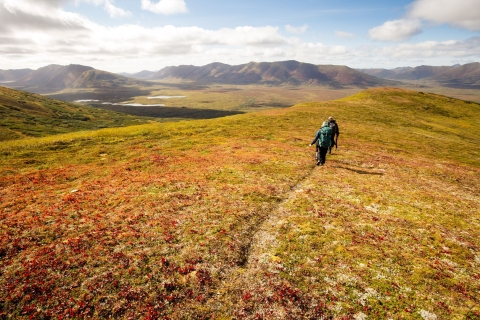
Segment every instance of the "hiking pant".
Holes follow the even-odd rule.
[[[316,160],[322,165],[324,164],[326,160],[326,156],[328,151],[328,148],[324,148],[317,145],[316,150],[318,153],[319,151],[319,159]]]

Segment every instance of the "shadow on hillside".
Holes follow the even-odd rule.
[[[80,90],[76,92],[61,93],[48,95],[49,98],[72,102],[72,101],[89,99],[93,100],[108,101],[114,101],[114,102],[132,98],[136,96],[146,96],[150,94],[150,90],[143,90],[132,88],[113,88],[111,89],[105,89],[92,91],[86,90]]]
[[[208,83],[184,82],[177,83],[169,82],[164,82],[156,80],[149,80],[149,82],[153,85],[159,85],[163,86],[168,87],[185,90],[202,90],[210,88]]]
[[[452,80],[450,81],[439,81],[440,85],[444,86],[445,87],[457,89],[467,89],[476,90],[480,89],[480,85],[473,81],[469,83],[469,82],[458,80],[459,81]]]
[[[196,119],[208,119],[217,118],[239,114],[243,114],[245,112],[237,111],[229,111],[209,109],[196,109],[184,107],[163,107],[159,106],[155,107],[138,107],[115,105],[91,105],[96,108],[109,110],[128,114],[138,116],[142,116],[160,118],[173,118]]]
[[[378,175],[384,175],[384,173],[380,172],[364,171],[366,170],[355,169],[343,166],[335,166],[338,168],[345,169],[354,172],[358,174]]]

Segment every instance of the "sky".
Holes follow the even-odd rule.
[[[190,65],[201,66],[214,62],[236,65],[251,62],[267,62],[291,60],[322,65],[344,65],[354,68],[391,68],[411,66],[463,64],[480,61],[480,0],[239,0],[0,0],[0,70],[29,68],[36,69],[52,64],[80,64],[111,72],[126,72],[133,73],[145,70],[155,71],[167,66]]]

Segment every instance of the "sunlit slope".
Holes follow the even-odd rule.
[[[316,170],[298,185],[261,226],[255,237],[247,267],[233,272],[232,280],[224,287],[227,304],[239,318],[366,319],[480,319],[480,176],[478,151],[479,106],[438,96],[388,89],[366,91],[341,101],[320,105],[312,104],[300,107],[322,114],[329,106],[344,124],[343,147],[328,158],[326,166]]]
[[[341,101],[304,104],[291,108],[210,120],[136,126],[0,143],[0,315],[15,318],[82,317],[105,318],[221,318],[308,319],[352,317],[387,318],[478,318],[478,300],[480,255],[479,198],[480,173],[478,156],[479,106],[435,95],[390,89],[370,90]],[[340,127],[339,149],[329,156],[325,167],[314,166],[313,147],[307,147],[319,125],[330,115],[337,117]],[[443,150],[445,144],[460,147]]]
[[[39,137],[68,132],[97,129],[103,127],[112,127],[133,125],[147,122],[146,118],[141,118],[119,113],[72,104],[57,100],[52,99],[36,94],[0,87],[0,141],[18,139],[28,137]]]
[[[367,90],[353,96],[342,99],[337,102],[330,104],[335,110],[335,115],[341,119],[347,118],[346,127],[349,131],[348,134],[357,139],[373,143],[394,152],[433,157],[439,160],[448,159],[480,166],[480,104],[467,101],[463,101],[435,94],[388,88]]]

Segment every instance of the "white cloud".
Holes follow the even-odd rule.
[[[113,1],[106,0],[104,4],[104,8],[109,15],[109,16],[113,18],[130,16],[131,14],[132,13],[121,8],[116,7],[112,2]]]
[[[304,43],[299,39],[282,36],[278,27],[267,26],[261,27],[245,26],[212,30],[196,27],[178,27],[170,25],[152,28],[139,25],[124,25],[108,27],[97,24],[79,15],[60,10],[51,11],[45,21],[34,12],[25,12],[19,9],[14,13],[2,9],[0,3],[0,20],[8,22],[9,28],[2,36],[0,44],[0,62],[13,66],[17,60],[24,62],[17,67],[28,67],[37,68],[50,63],[64,64],[77,63],[88,65],[105,70],[128,71],[150,68],[144,65],[146,60],[151,69],[158,69],[166,65],[193,64],[198,65],[218,61],[235,64],[251,61],[267,61],[289,59],[296,59],[302,61],[310,61],[314,59],[333,62],[332,58],[344,57],[349,54],[347,48],[326,46],[319,43]]]
[[[26,1],[14,0],[8,8],[0,1],[0,29],[1,33],[0,52],[1,60],[10,59],[28,61],[35,59],[39,61],[61,63],[81,63],[88,64],[97,61],[103,61],[102,68],[109,64],[119,63],[125,68],[125,60],[131,61],[135,59],[150,61],[172,57],[180,64],[189,59],[196,61],[200,55],[204,59],[221,60],[221,56],[213,57],[208,55],[209,50],[223,49],[231,53],[241,48],[252,51],[263,52],[267,55],[276,55],[282,46],[288,46],[288,39],[279,34],[279,27],[255,27],[247,26],[210,30],[197,27],[176,27],[170,25],[152,28],[136,25],[124,25],[108,27],[97,24],[78,14],[62,11],[60,3],[48,5],[38,2],[38,8],[26,5]],[[100,5],[102,0],[90,0],[91,4]]]
[[[115,6],[115,4],[114,6],[115,0],[71,0],[69,1],[73,1],[78,4],[78,3],[82,2],[94,4],[94,5],[99,6],[103,5],[104,10],[108,13],[109,16],[113,18],[117,18],[131,16],[131,12]]]
[[[104,10],[113,18],[130,16],[131,12],[125,10],[117,7],[113,4],[115,0],[39,0],[35,1],[29,0],[3,0],[5,8],[11,12],[22,12],[37,16],[41,15],[45,17],[49,17],[54,19],[56,14],[60,13],[61,15],[65,15],[67,13],[61,10],[62,5],[71,2],[79,3],[81,2],[90,3],[97,6],[103,5]]]
[[[209,29],[197,27],[180,27],[169,25],[153,28],[140,25],[120,25],[109,27],[94,22],[79,14],[65,11],[61,6],[67,2],[60,0],[0,0],[0,69],[11,68],[37,68],[52,63],[63,64],[78,63],[109,71],[127,71],[134,72],[145,69],[157,70],[167,65],[191,64],[202,65],[216,61],[232,64],[237,64],[253,61],[262,61],[295,60],[317,64],[364,65],[375,63],[377,66],[391,64],[410,65],[414,62],[421,60],[421,64],[440,64],[453,59],[458,63],[480,59],[480,37],[474,37],[463,41],[425,42],[413,44],[390,45],[386,47],[378,43],[373,46],[363,46],[352,49],[348,47],[326,45],[319,42],[306,42],[298,37],[282,35],[283,27],[267,26],[260,27],[244,26],[233,28]],[[408,20],[389,29],[387,24],[375,35],[383,40],[397,40],[400,35],[411,35],[420,30],[420,22],[404,28]],[[78,0],[101,8],[108,2],[115,4],[112,0]],[[337,36],[350,36],[350,34],[337,32]]]
[[[79,15],[74,13],[65,12],[60,9],[60,1],[48,2],[46,0],[40,1],[12,0],[6,0],[2,6],[0,1],[0,26],[3,32],[8,32],[19,37],[26,36],[25,33],[40,35],[43,37],[49,37],[48,33],[55,31],[65,31],[69,32],[85,30],[90,21]]]
[[[385,41],[402,41],[407,40],[416,35],[422,32],[422,28],[420,20],[401,20],[386,21],[383,25],[373,28],[369,30],[369,35],[372,39],[376,40]]]
[[[381,48],[374,50],[374,54],[388,57],[392,59],[415,59],[422,58],[426,59],[431,58],[445,57],[464,58],[480,58],[480,37],[474,37],[461,41],[454,40],[444,41],[428,41],[415,44],[402,44],[394,46]]]
[[[356,37],[355,34],[347,32],[339,31],[335,31],[335,35],[340,38],[349,39],[355,38]]]
[[[142,0],[141,3],[142,9],[153,12],[157,14],[172,15],[172,14],[185,13],[189,10],[188,9],[184,0],[160,0],[159,2],[155,3],[150,0]]]
[[[307,24],[303,24],[305,25],[299,27],[295,27],[290,25],[286,25],[285,28],[288,33],[295,34],[302,34],[306,32],[308,28],[308,26]]]
[[[478,0],[415,0],[409,7],[408,17],[430,21],[441,24],[445,23],[472,31],[480,31],[480,4]]]

